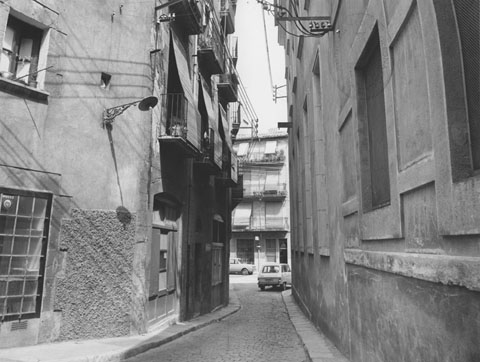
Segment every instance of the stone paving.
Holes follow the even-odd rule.
[[[243,284],[239,283],[232,285],[243,308],[230,317],[184,336],[174,341],[131,358],[126,361],[131,362],[151,362],[155,361],[168,362],[247,362],[252,361],[267,362],[274,361],[305,362],[310,360],[290,320],[280,291],[274,290],[259,291],[255,284]]]

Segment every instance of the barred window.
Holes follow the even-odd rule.
[[[49,218],[51,203],[51,197],[47,194],[0,189],[0,313],[1,319],[20,318],[25,315],[39,314],[40,310],[43,277],[47,245]]]

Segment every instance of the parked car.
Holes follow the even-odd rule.
[[[230,261],[230,267],[229,272],[232,273],[239,273],[243,275],[253,274],[255,267],[253,264],[244,263],[243,264],[239,258],[231,258]]]
[[[263,265],[259,272],[258,277],[258,287],[263,291],[266,286],[279,287],[286,291],[287,286],[291,286],[291,270],[288,264],[270,262]]]

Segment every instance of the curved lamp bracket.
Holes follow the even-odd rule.
[[[103,111],[103,120],[102,125],[103,129],[106,125],[111,125],[114,121],[116,117],[120,115],[127,109],[131,106],[138,104],[138,109],[142,111],[146,111],[156,106],[158,102],[158,98],[154,96],[150,96],[140,100],[109,108]]]

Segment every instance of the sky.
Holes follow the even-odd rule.
[[[262,14],[263,10],[261,5],[255,0],[238,0],[235,21],[235,34],[238,38],[238,57],[237,70],[255,112],[259,120],[259,133],[263,133],[273,128],[277,129],[277,122],[286,122],[287,116],[286,98],[278,99],[276,103],[272,99],[271,81],[270,80],[264,26]],[[272,15],[265,13],[265,17],[272,74],[273,85],[282,86],[286,84],[285,75],[284,49],[277,42],[277,29],[274,25],[274,20]],[[285,95],[285,88],[281,88],[278,92],[279,95]],[[244,132],[250,130],[240,130]]]

